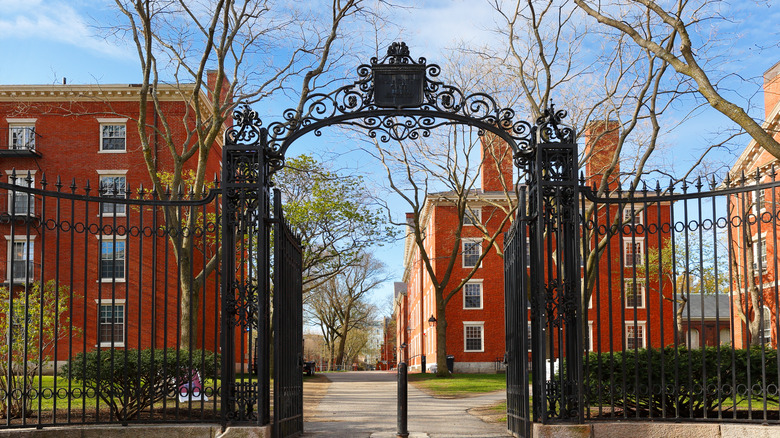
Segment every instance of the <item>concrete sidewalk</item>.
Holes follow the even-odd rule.
[[[397,377],[395,372],[371,371],[367,372],[347,372],[326,374],[332,383],[319,405],[317,415],[304,425],[304,437],[384,438],[395,437],[397,422]],[[500,391],[476,397],[460,399],[436,399],[408,385],[408,429],[412,438],[433,437],[510,437],[504,424],[489,424],[467,413],[467,409],[492,404],[505,399],[506,393]]]

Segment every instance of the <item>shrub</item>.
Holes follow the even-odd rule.
[[[584,370],[586,398],[591,405],[604,404],[627,409],[642,414],[652,412],[654,416],[700,416],[717,412],[718,406],[725,402],[727,408],[752,396],[762,398],[766,395],[767,401],[778,401],[777,395],[765,389],[770,385],[778,385],[777,350],[769,348],[763,348],[764,360],[762,360],[762,346],[754,346],[749,349],[733,349],[729,347],[710,347],[694,349],[667,347],[663,349],[643,349],[609,353],[589,353]]]
[[[170,348],[165,350],[161,349],[134,349],[109,351],[99,350],[77,354],[62,370],[60,374],[84,385],[85,390],[93,393],[109,406],[113,415],[119,420],[130,420],[143,410],[164,399],[176,395],[179,385],[189,380],[193,371],[199,371],[201,379],[216,378],[221,358],[210,351],[192,350],[192,363],[189,362],[190,353],[186,350],[177,350]],[[204,354],[205,360],[201,360]]]

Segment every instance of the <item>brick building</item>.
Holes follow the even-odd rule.
[[[779,234],[777,214],[777,207],[780,202],[780,191],[777,187],[777,173],[780,169],[780,161],[759,145],[755,140],[751,141],[729,171],[731,186],[759,184],[770,184],[771,186],[730,196],[728,200],[728,215],[737,218],[731,223],[730,262],[734,268],[731,278],[734,291],[733,333],[735,347],[741,348],[763,342],[777,346],[778,320],[778,262],[777,251]],[[774,132],[774,138],[780,141],[780,61],[764,73],[763,91],[764,95],[765,119],[762,127],[768,132]],[[750,339],[748,327],[738,314],[744,312],[749,320],[758,320],[760,340]],[[762,308],[759,315],[745,292],[753,287],[758,289],[758,306]],[[760,217],[760,221],[750,219]]]
[[[59,293],[68,298],[68,314],[73,327],[59,342],[56,359],[61,361],[78,352],[98,347],[133,348],[175,346],[177,342],[179,288],[176,267],[167,238],[160,238],[156,247],[139,248],[139,240],[151,237],[132,232],[164,221],[161,210],[129,205],[87,201],[85,195],[134,198],[139,186],[152,187],[138,135],[139,95],[140,86],[131,84],[109,85],[6,85],[0,86],[0,172],[8,182],[46,190],[78,195],[72,201],[8,191],[8,199],[0,203],[0,258],[0,279],[17,294],[22,294],[36,282],[56,282]],[[192,105],[182,97],[193,92],[189,85],[160,85],[155,89],[176,148],[185,143],[195,124]],[[159,172],[173,169],[173,160],[161,135],[153,135],[151,158]],[[208,164],[208,174],[217,176],[220,171],[221,149],[220,145],[212,149]],[[201,304],[213,303],[217,292],[216,274],[207,280]],[[199,333],[196,348],[214,348],[217,331]],[[150,102],[146,124],[154,128],[164,129]],[[216,315],[211,309],[200,317],[203,324],[215,327]],[[208,105],[207,96],[202,95],[202,105]]]
[[[626,348],[668,345],[674,341],[672,331],[663,334],[649,321],[660,318],[673,322],[673,308],[671,304],[659,305],[662,295],[670,295],[671,284],[662,279],[643,279],[636,267],[645,259],[648,249],[658,247],[658,236],[648,237],[643,224],[669,224],[671,207],[667,202],[648,205],[600,207],[596,214],[601,222],[617,218],[635,230],[630,236],[612,236],[609,240],[609,249],[600,257],[595,271],[597,275],[587,313],[588,329],[585,347],[592,351],[614,351]],[[444,271],[454,244],[459,241],[460,248],[451,284],[466,276],[484,249],[484,236],[495,232],[506,216],[500,204],[507,202],[507,193],[513,193],[513,165],[510,153],[494,153],[492,148],[509,149],[507,145],[484,142],[480,187],[469,195],[469,210],[474,213],[465,215],[461,239],[454,236],[460,218],[448,192],[428,195],[421,211],[420,222],[425,232],[426,250],[438,273]],[[491,372],[499,369],[505,353],[504,292],[504,260],[494,248],[485,255],[475,274],[446,306],[447,354],[454,356],[454,372]],[[405,347],[398,360],[407,359],[411,371],[420,371],[423,361],[429,369],[435,362],[437,324],[429,323],[433,316],[435,303],[430,279],[422,264],[412,233],[407,233],[404,261],[404,293],[396,293],[395,312],[398,345]],[[585,131],[586,181],[590,184],[599,182],[611,162],[617,142],[618,126],[614,122],[593,123]],[[617,189],[620,170],[619,165],[607,179],[611,190]],[[481,232],[471,221],[480,222],[488,233]],[[503,234],[495,242],[496,247],[503,248]],[[624,275],[609,275],[610,271],[622,270]],[[594,236],[589,244],[594,245],[598,236]]]

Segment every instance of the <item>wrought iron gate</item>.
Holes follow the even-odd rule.
[[[528,263],[527,252],[527,235],[525,223],[517,219],[508,233],[506,233],[504,253],[505,263],[505,316],[506,332],[507,394],[507,428],[518,436],[530,437],[532,423],[529,400],[530,394],[528,382],[529,346],[527,272]],[[525,188],[521,187],[519,211],[525,211]]]
[[[518,216],[506,238],[505,249],[505,277],[507,352],[508,428],[514,435],[530,438],[532,421],[546,422],[550,419],[582,421],[582,371],[581,344],[580,277],[578,257],[579,230],[578,211],[577,150],[573,129],[560,124],[566,113],[550,107],[537,121],[531,132],[531,153],[516,160],[519,168],[526,174],[525,186],[520,186]],[[529,410],[528,378],[529,344],[532,369],[532,389],[533,409]]]
[[[291,436],[303,431],[303,356],[302,277],[302,255],[300,239],[292,233],[284,218],[281,201],[281,195],[278,189],[274,191],[274,289],[273,293],[274,361],[274,436],[279,437]]]

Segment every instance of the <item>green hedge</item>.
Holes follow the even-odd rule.
[[[716,412],[720,403],[723,410],[749,398],[764,400],[763,388],[773,384],[776,389],[778,382],[777,350],[769,348],[763,348],[763,361],[761,345],[748,349],[733,349],[729,347],[710,347],[689,350],[685,347],[657,349],[643,349],[610,353],[589,353],[584,364],[585,396],[590,405],[606,405],[646,414],[652,411],[654,416],[699,416]],[[769,402],[778,402],[777,389],[773,394],[767,393],[766,397]],[[734,381],[738,388],[735,392]],[[748,390],[757,391],[750,394]]]
[[[201,379],[216,378],[221,358],[210,351],[192,350],[192,364],[189,363],[190,353],[186,350],[176,350],[171,348],[166,350],[158,349],[134,349],[109,351],[97,350],[86,353],[80,353],[73,357],[60,373],[61,377],[69,377],[75,381],[83,384],[86,390],[92,392],[110,407],[113,415],[119,420],[130,420],[143,410],[168,397],[176,396],[179,385],[188,380],[193,371],[199,371]]]

